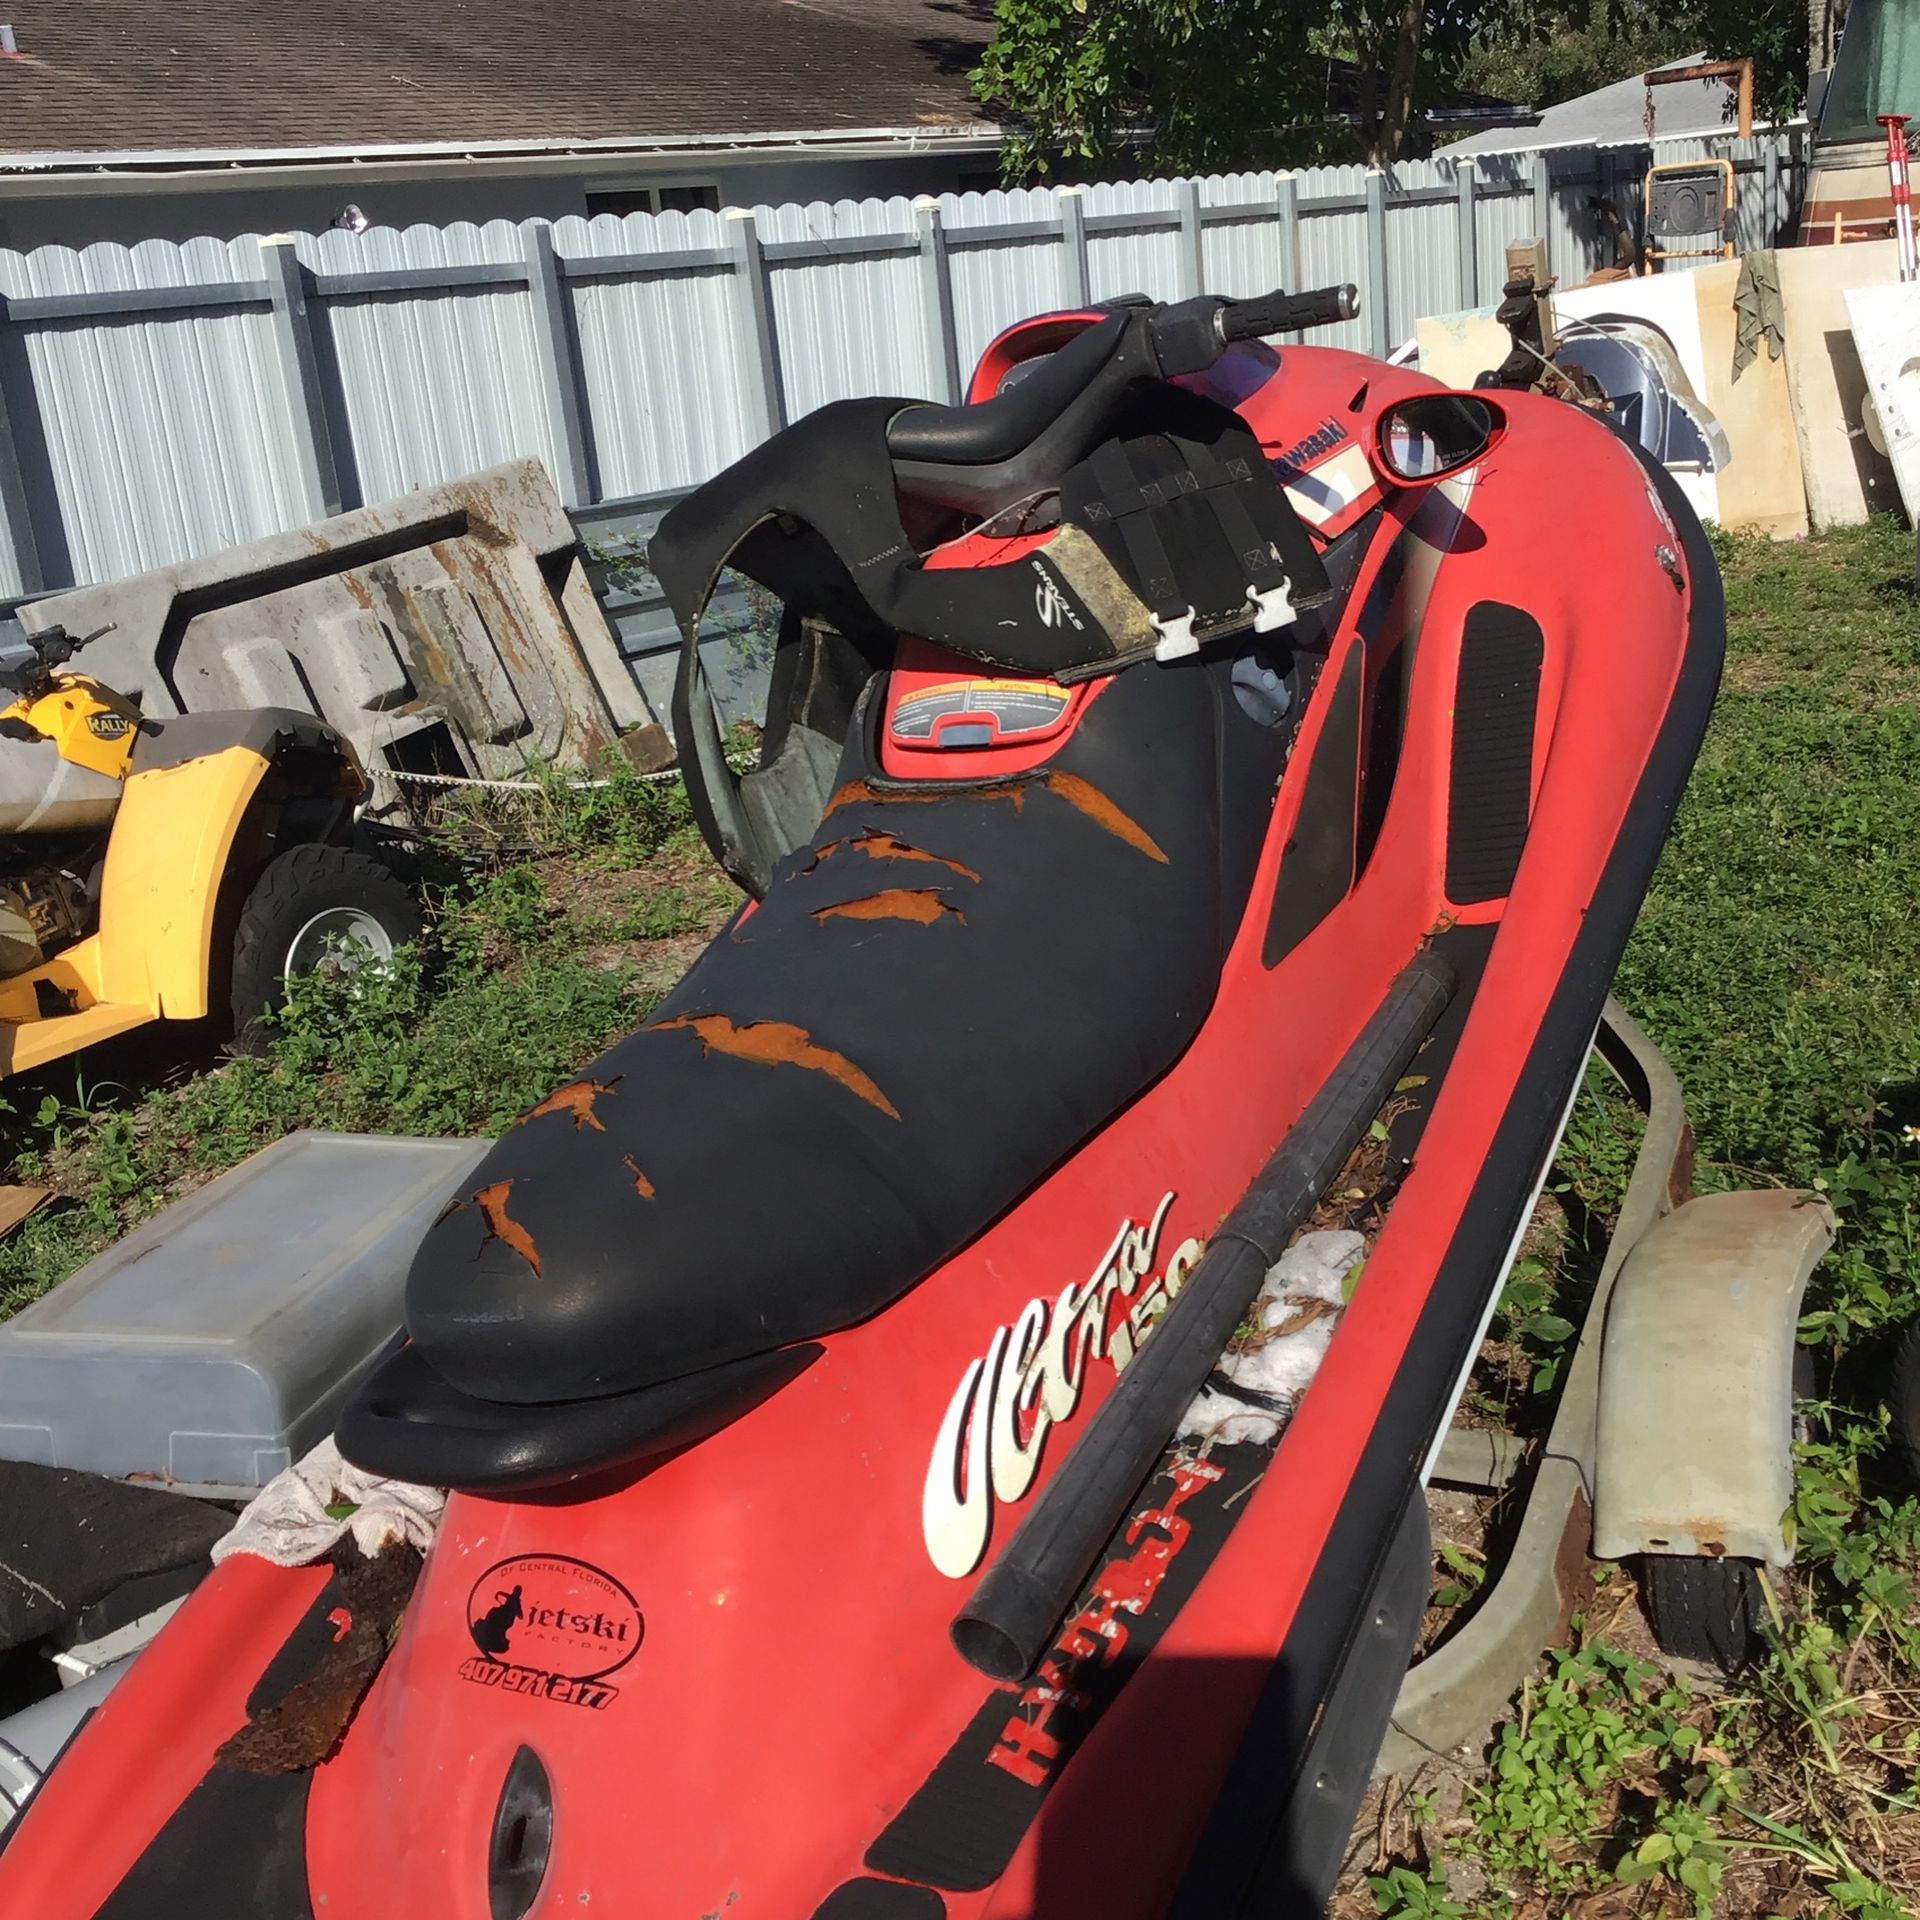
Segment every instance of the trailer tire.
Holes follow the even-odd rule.
[[[1889,1398],[1892,1443],[1898,1461],[1910,1484],[1920,1490],[1920,1316],[1916,1316],[1907,1326],[1893,1356]]]
[[[231,1003],[235,1052],[262,1052],[274,1033],[269,1016],[285,1004],[285,979],[311,970],[338,936],[367,946],[377,964],[390,958],[394,949],[416,938],[422,928],[417,906],[405,887],[385,865],[347,847],[309,843],[292,848],[267,864],[239,912],[232,948]]]
[[[1713,1664],[1729,1675],[1741,1671],[1760,1650],[1765,1604],[1756,1565],[1741,1559],[1647,1554],[1640,1562],[1640,1586],[1643,1605],[1655,1643],[1668,1656]]]

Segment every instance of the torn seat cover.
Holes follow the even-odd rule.
[[[956,1252],[1175,1061],[1202,1022],[1251,884],[1258,829],[1286,751],[1285,738],[1242,714],[1224,660],[1127,668],[1104,686],[1047,764],[1001,780],[905,783],[880,776],[869,710],[858,714],[833,798],[813,840],[779,865],[765,899],[718,939],[650,1019],[510,1128],[422,1243],[407,1286],[414,1356],[459,1392],[497,1403],[548,1403],[627,1393],[836,1331],[871,1315]]]

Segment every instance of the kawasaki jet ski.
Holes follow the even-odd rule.
[[[1313,1912],[1325,1899],[1414,1642],[1431,1568],[1423,1487],[1554,1151],[1615,969],[1704,731],[1723,652],[1721,589],[1702,533],[1669,477],[1594,415],[1529,392],[1460,394],[1366,356],[1270,341],[1352,313],[1340,290],[1043,315],[992,343],[961,406],[882,398],[835,403],[780,433],[675,508],[649,555],[683,633],[676,725],[692,805],[748,902],[646,1022],[518,1120],[424,1237],[407,1284],[406,1338],[356,1392],[337,1443],[366,1472],[452,1491],[432,1545],[289,1567],[234,1553],[203,1582],[72,1741],[0,1852],[0,1913],[35,1920],[525,1920],[1073,1920]],[[701,671],[701,613],[725,567],[754,579],[784,608],[758,764],[730,766]],[[1262,1386],[1242,1360],[1264,1342],[1312,1336],[1311,1366]],[[1274,1283],[1331,1233],[1344,1247],[1322,1281]]]

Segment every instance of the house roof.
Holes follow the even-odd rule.
[[[1445,146],[1446,157],[1544,147],[1624,145],[1645,141],[1648,91],[1643,74],[1636,74],[1610,85],[1539,110],[1537,123],[1521,134],[1509,131],[1484,132]],[[1728,109],[1734,90],[1731,81],[1695,80],[1663,83],[1653,88],[1656,138],[1690,137],[1732,131]],[[1699,52],[1666,64],[1681,67],[1703,63],[1710,56]]]
[[[991,33],[992,0],[537,0],[92,0],[4,0],[20,51],[0,61],[0,155],[11,165],[33,156],[254,154],[418,148],[675,142],[692,137],[891,129],[997,134],[971,97],[967,76]]]

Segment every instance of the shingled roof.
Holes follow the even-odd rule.
[[[967,78],[991,32],[992,0],[3,0],[20,51],[0,61],[0,157],[16,166],[31,156],[365,151],[399,147],[675,142],[692,137],[886,129],[994,131],[972,99]]]

